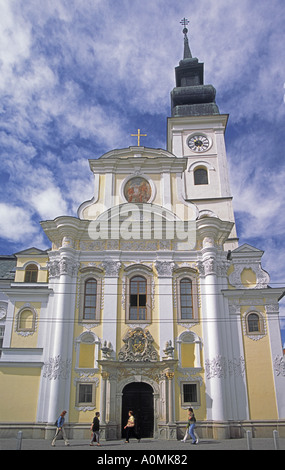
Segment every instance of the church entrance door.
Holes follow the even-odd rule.
[[[128,413],[130,410],[134,413],[137,431],[140,435],[140,437],[153,437],[154,419],[153,389],[149,384],[142,382],[132,382],[124,387],[122,401],[122,437],[125,437],[124,427],[127,423],[128,419]]]

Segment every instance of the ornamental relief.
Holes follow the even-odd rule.
[[[8,307],[8,303],[3,301],[1,301],[0,304],[0,320],[4,320],[6,318]]]
[[[211,359],[207,359],[205,362],[205,370],[207,379],[218,378],[225,378],[228,376],[243,377],[245,372],[245,359],[241,356],[238,358],[228,359],[225,357],[218,354],[215,358]]]
[[[48,379],[51,380],[61,379],[65,380],[69,379],[69,378],[71,371],[71,367],[72,363],[71,359],[65,359],[65,360],[59,355],[58,354],[55,358],[51,357],[44,363],[43,370],[43,377]]]
[[[254,263],[250,264],[242,262],[234,262],[234,270],[229,276],[229,281],[232,286],[238,288],[252,288],[259,289],[267,287],[270,280],[270,278],[267,272],[261,268],[261,264]],[[247,287],[242,283],[241,278],[242,272],[246,269],[251,269],[255,273],[256,277],[256,287]]]
[[[154,340],[152,336],[148,330],[144,330],[138,327],[133,330],[129,329],[123,340],[124,344],[119,353],[118,356],[119,361],[124,362],[154,362],[158,361],[158,354],[152,344]]]
[[[285,363],[284,356],[276,356],[274,359],[273,364],[274,370],[277,376],[280,376],[285,377]]]

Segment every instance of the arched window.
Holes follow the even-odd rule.
[[[183,319],[191,319],[193,316],[193,312],[192,291],[192,283],[191,279],[187,278],[183,278],[180,282],[180,318]]]
[[[147,296],[147,282],[145,278],[141,276],[135,276],[130,279],[130,284],[129,307],[129,320],[145,320],[147,315],[146,316]]]
[[[30,308],[23,308],[18,312],[17,316],[16,327],[16,331],[21,334],[23,333],[32,334],[35,332],[36,326],[36,313],[34,309]]]
[[[250,338],[254,339],[258,339],[262,337],[266,334],[266,323],[264,318],[261,312],[257,311],[252,311],[247,313],[246,312],[244,319],[244,331]]]
[[[96,315],[97,293],[97,283],[96,279],[92,278],[89,279],[85,281],[84,294],[84,298],[83,319],[86,320],[94,320],[96,319]]]
[[[30,283],[37,282],[38,272],[38,267],[34,264],[30,264],[26,267],[25,271],[25,275],[24,282]]]
[[[203,168],[196,168],[194,172],[194,184],[197,185],[201,185],[208,184],[208,174],[207,169]]]
[[[260,322],[259,315],[256,313],[252,313],[247,316],[248,325],[248,331],[249,333],[260,332]]]

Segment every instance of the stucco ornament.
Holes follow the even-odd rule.
[[[138,362],[156,362],[158,359],[158,355],[153,345],[153,338],[148,330],[144,330],[138,327],[133,330],[129,329],[123,340],[124,344],[119,353],[118,357],[119,361]]]

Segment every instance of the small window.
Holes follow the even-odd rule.
[[[198,382],[185,383],[185,382],[181,384],[181,402],[182,406],[188,406],[200,404],[200,387]]]
[[[145,278],[140,276],[134,276],[130,281],[130,296],[129,303],[130,301],[129,314],[129,320],[145,320],[146,318],[147,291],[147,282]]]
[[[38,274],[38,268],[35,264],[31,264],[29,265],[28,265],[25,271],[25,275],[24,282],[31,283],[35,283],[37,282]]]
[[[79,403],[85,403],[83,404],[92,403],[92,387],[93,389],[92,384],[79,384]]]
[[[248,315],[248,331],[249,333],[260,332],[260,320],[258,314],[254,313]]]
[[[208,173],[206,169],[202,168],[199,168],[194,171],[194,184],[197,185],[207,185],[208,183]]]
[[[190,279],[188,278],[183,278],[180,282],[180,307],[181,319],[191,319],[193,316],[192,289],[192,283]]]
[[[97,292],[97,283],[96,279],[92,278],[93,279],[89,279],[85,282],[84,301],[84,306],[83,319],[86,320],[93,320],[96,318],[96,314]]]
[[[90,381],[88,382],[77,382],[76,387],[76,407],[83,407],[84,410],[86,406],[93,407],[95,406],[96,390],[96,385],[94,381]]]
[[[261,313],[257,311],[252,311],[254,312],[249,312],[246,316],[244,320],[245,322],[244,327],[245,325],[245,331],[248,336],[256,337],[261,335],[262,336],[266,334],[265,329],[265,322],[263,317]]]

